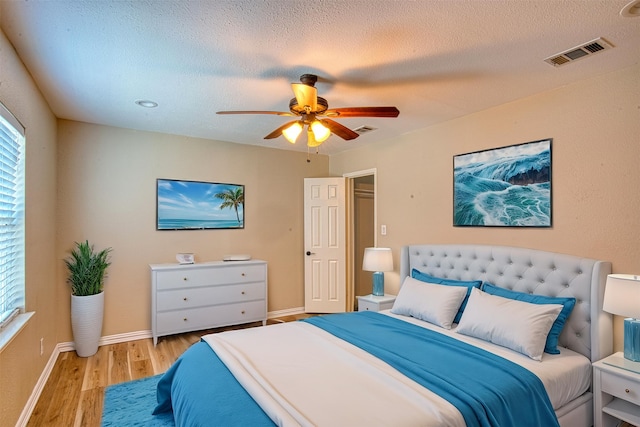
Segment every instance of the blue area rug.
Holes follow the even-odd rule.
[[[163,427],[175,426],[172,413],[165,413],[158,415],[152,415],[153,410],[157,404],[156,395],[156,386],[158,381],[162,375],[155,376],[114,385],[107,387],[105,392],[104,405],[102,420],[102,427],[144,426]]]

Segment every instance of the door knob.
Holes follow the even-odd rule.
[[[309,251],[307,251],[306,254],[308,256],[314,255],[316,254]]]

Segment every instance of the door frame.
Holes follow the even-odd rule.
[[[347,195],[346,206],[347,224],[346,245],[347,249],[346,272],[347,275],[346,280],[346,299],[347,311],[352,311],[355,303],[355,273],[357,266],[355,266],[354,223],[355,219],[354,212],[354,180],[360,177],[373,175],[374,186],[373,217],[374,215],[373,224],[374,246],[377,246],[378,235],[377,214],[377,168],[372,168],[363,170],[346,173],[343,174],[347,181],[346,185]]]

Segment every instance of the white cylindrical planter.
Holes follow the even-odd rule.
[[[72,328],[76,352],[81,357],[89,357],[97,352],[102,329],[104,306],[104,291],[98,294],[87,296],[71,296],[71,314]]]

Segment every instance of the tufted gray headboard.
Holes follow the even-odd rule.
[[[586,356],[593,362],[611,354],[613,350],[613,339],[612,316],[602,310],[605,283],[607,275],[611,273],[611,263],[569,255],[517,247],[475,245],[411,245],[402,247],[400,265],[400,284],[409,276],[413,267],[432,276],[461,280],[483,280],[498,286],[521,292],[551,296],[567,296],[576,298],[576,305],[560,336],[559,344]]]

